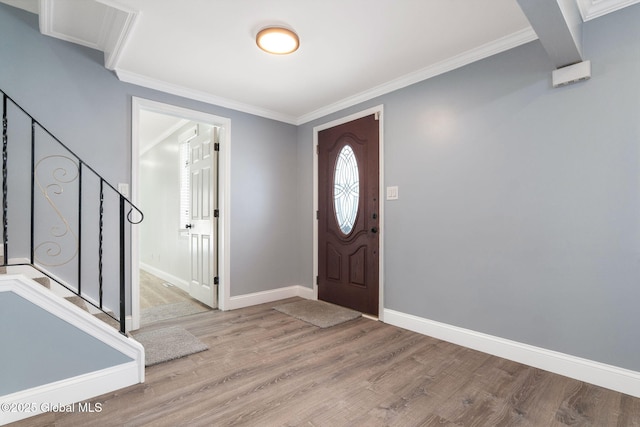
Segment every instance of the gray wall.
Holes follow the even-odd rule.
[[[102,342],[11,291],[2,291],[0,295],[0,322],[4,325],[20,324],[20,328],[8,327],[0,328],[0,341],[4,344],[0,355],[0,395],[5,395],[80,375],[130,362],[132,359]]]
[[[113,73],[104,68],[102,53],[41,35],[38,29],[37,16],[0,3],[0,87],[5,91],[111,183],[130,182],[131,158],[131,96],[140,97],[231,118],[231,295],[239,295],[299,284],[300,273],[297,264],[297,241],[296,126],[286,124],[120,82]]]
[[[590,81],[558,89],[551,88],[550,79],[553,66],[537,41],[309,123],[298,128],[299,149],[298,158],[301,228],[300,251],[303,279],[311,287],[312,265],[312,127],[378,104],[384,104],[385,185],[399,185],[399,200],[385,202],[385,307],[429,319],[634,370],[640,370],[640,332],[638,328],[640,292],[640,193],[639,188],[640,94],[640,4],[584,24],[584,58],[592,60],[593,76]]]

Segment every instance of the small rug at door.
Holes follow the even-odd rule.
[[[186,330],[180,327],[174,326],[155,330],[136,333],[132,334],[135,340],[141,343],[145,350],[145,366],[150,366],[172,360],[209,349],[206,345]]]
[[[272,307],[276,310],[321,328],[326,328],[340,324],[357,318],[361,316],[360,312],[322,301],[312,300],[303,300]]]

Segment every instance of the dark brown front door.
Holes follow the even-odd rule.
[[[318,295],[319,299],[377,316],[379,295],[379,164],[379,124],[374,114],[318,132],[318,207]]]

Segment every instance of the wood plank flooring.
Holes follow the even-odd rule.
[[[156,306],[187,301],[191,300],[188,294],[176,286],[164,286],[165,281],[150,273],[141,269],[140,272],[140,309],[146,309],[151,308]]]
[[[45,414],[14,424],[18,426],[222,426],[231,425],[264,426],[623,426],[640,426],[640,399],[441,341],[363,317],[328,329],[320,329],[271,309],[275,304],[297,300],[288,300],[227,312],[214,311],[181,318],[171,323],[185,328],[208,345],[210,350],[146,369],[146,382],[90,400],[103,405],[100,413]],[[165,321],[147,326],[145,331],[165,326]]]

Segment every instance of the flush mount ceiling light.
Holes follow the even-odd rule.
[[[291,53],[297,50],[299,46],[299,39],[296,33],[288,29],[281,27],[267,27],[258,32],[256,36],[256,42],[259,48],[269,53],[282,55]]]

